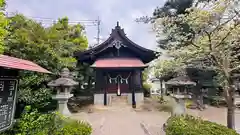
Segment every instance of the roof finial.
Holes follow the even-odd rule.
[[[119,21],[117,21],[117,27],[119,27]]]

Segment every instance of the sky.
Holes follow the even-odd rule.
[[[59,18],[67,16],[71,22],[79,22],[82,20],[97,20],[98,16],[100,20],[100,35],[102,42],[108,38],[111,31],[116,25],[118,20],[121,27],[122,27],[129,38],[136,43],[146,48],[151,49],[155,49],[156,45],[156,40],[154,32],[153,32],[150,24],[136,23],[135,19],[142,16],[151,16],[155,8],[164,4],[165,0],[152,0],[148,1],[144,0],[138,1],[140,0],[7,0],[7,5],[6,9],[9,14],[16,12],[21,13],[30,18],[43,22],[43,24],[48,25]],[[86,28],[86,32],[88,39],[90,45],[96,43],[97,31],[97,26],[88,26],[85,22]]]

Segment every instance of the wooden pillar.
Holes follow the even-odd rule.
[[[136,108],[136,104],[135,95],[135,90],[133,88],[132,93],[132,108]]]
[[[133,71],[133,84],[135,91],[139,91],[141,88],[142,83],[141,85],[142,81],[141,83],[142,80],[141,79],[140,71],[136,69],[137,70]]]
[[[102,71],[101,71],[97,69],[95,69],[95,88],[94,92],[99,92],[103,89],[102,88],[100,81],[100,78],[102,78]]]
[[[103,80],[104,84],[103,83],[104,87],[103,85],[104,93],[104,104],[106,107],[107,103],[107,89],[108,79],[106,75],[105,74],[104,72],[104,82]]]
[[[138,70],[137,72],[139,72],[139,77],[140,87],[140,91],[143,91],[143,79],[142,70]]]
[[[107,103],[107,93],[105,88],[104,95],[104,104],[106,107]]]
[[[132,108],[136,108],[136,104],[135,93],[135,89],[136,89],[135,85],[135,81],[134,80],[136,79],[134,79],[136,76],[136,72],[133,72],[134,76],[131,77],[131,82],[132,96]]]

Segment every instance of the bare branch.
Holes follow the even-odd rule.
[[[206,34],[207,34],[209,42],[210,44],[211,42],[211,33],[205,30],[202,31]]]
[[[210,33],[212,33],[223,26],[231,21],[237,16],[239,15],[237,14],[236,14],[228,20],[224,22],[221,24],[220,24],[213,29]]]
[[[192,41],[187,42],[190,44],[199,49],[201,47],[197,45],[191,40]]]
[[[206,34],[208,38],[209,43],[209,47],[210,51],[213,51],[212,44],[211,33],[210,33],[205,30],[203,30]]]
[[[237,25],[234,27],[232,27],[222,39],[215,47],[219,47],[225,40],[230,34],[232,31]]]
[[[215,55],[211,54],[210,55],[212,60],[215,64],[217,67],[222,67],[222,66],[218,60]]]
[[[235,9],[234,8],[234,12],[239,18],[240,16],[240,11],[238,11]]]
[[[231,69],[230,68],[230,72],[232,72],[240,69],[240,65],[239,65],[235,67]]]

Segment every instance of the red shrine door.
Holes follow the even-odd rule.
[[[116,93],[117,95],[121,95],[121,93],[128,93],[130,92],[129,87],[129,82],[131,74],[130,72],[119,72],[117,73],[110,73],[108,74],[107,93]]]

